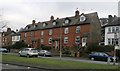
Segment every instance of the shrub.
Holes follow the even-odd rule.
[[[49,46],[41,45],[41,49],[44,50],[51,50],[51,46]]]
[[[88,53],[93,52],[110,52],[114,50],[114,46],[110,45],[98,45],[92,44],[88,46],[87,51]]]
[[[69,47],[64,47],[62,50],[62,54],[67,55],[71,55],[71,53]]]
[[[13,50],[14,49],[20,49],[28,46],[27,45],[25,42],[19,41],[17,42],[11,46]]]

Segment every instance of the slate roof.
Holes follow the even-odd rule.
[[[112,19],[112,22],[110,22],[104,27],[111,26],[120,26],[120,17],[116,17]]]
[[[12,36],[19,36],[20,34],[20,32],[15,32],[10,35]]]
[[[82,13],[82,14],[78,16],[74,16],[57,19],[52,21],[47,21],[35,23],[35,25],[31,24],[29,24],[20,32],[24,32],[37,30],[50,28],[59,27],[63,25],[63,27],[66,26],[76,25],[81,24],[90,24],[97,21],[98,23],[99,20],[97,12],[93,12],[93,13],[86,14]],[[86,19],[84,22],[80,22],[80,16],[83,15],[87,18]],[[62,24],[65,23],[66,18],[67,19],[71,22],[69,24],[65,25]],[[43,23],[46,23],[48,25],[45,27],[43,27]],[[53,22],[56,21],[57,23],[57,25],[53,25]],[[35,26],[36,26],[36,27],[35,28]],[[26,30],[26,28],[27,28],[27,29]],[[29,29],[28,30],[28,28],[29,28]]]

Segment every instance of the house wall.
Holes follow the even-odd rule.
[[[119,31],[120,30],[120,26],[108,26],[110,27],[105,27],[105,45],[108,45],[108,38],[114,38],[114,33],[108,33],[108,28],[112,27],[110,28],[115,27],[119,27]],[[119,35],[120,33],[117,32],[117,38],[119,38]],[[112,29],[111,30],[112,32]]]
[[[39,30],[26,32],[21,32],[21,40],[26,40],[26,43],[30,45],[32,44],[31,41],[30,32],[34,33],[33,34],[33,37],[32,37],[35,41],[33,45],[33,47],[36,47],[34,48],[39,47],[40,47],[41,43],[41,38],[45,39],[44,40],[44,43],[43,44],[47,46],[52,46],[52,44],[49,44],[49,38],[55,39],[59,39],[60,37],[60,28],[52,28],[52,35],[49,35],[49,31],[50,29]],[[62,42],[63,48],[65,46],[72,47],[76,45],[75,40],[76,36],[80,36],[80,45],[79,43],[80,47],[82,43],[82,38],[84,33],[89,33],[90,31],[90,24],[82,24],[84,25],[79,25],[80,27],[80,33],[76,33],[76,26],[66,26],[70,29],[69,30],[68,34],[66,34],[65,35],[64,30],[66,27],[62,27]],[[68,44],[64,44],[64,37],[68,36],[66,37],[68,37]],[[44,35],[41,35],[41,32],[44,31]],[[26,38],[24,37],[25,33],[27,34]],[[89,41],[89,37],[86,38],[88,38],[87,41]],[[53,43],[53,46],[55,46],[55,43]],[[59,40],[58,43],[59,45]]]
[[[20,41],[20,35],[15,35],[17,36],[12,36],[12,44],[14,44],[18,41]]]

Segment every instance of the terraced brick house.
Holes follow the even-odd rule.
[[[21,36],[21,41],[25,42],[30,46],[34,47],[35,48],[40,47],[42,45],[50,46],[54,46],[55,48],[59,48],[60,44],[60,35],[62,40],[61,46],[62,45],[64,47],[73,47],[78,46],[83,47],[87,46],[91,43],[93,43],[98,44],[101,40],[101,26],[98,16],[97,12],[95,12],[87,14],[81,13],[77,10],[76,12],[75,10],[75,15],[70,17],[60,18],[54,19],[54,16],[51,16],[49,21],[37,22],[37,24],[35,20],[32,21],[32,24],[25,25],[27,26],[21,30],[20,34]]]
[[[7,28],[7,31],[3,31],[2,34],[2,47],[6,47],[12,45],[12,39],[11,34],[12,34],[16,33],[10,29],[12,28]]]
[[[18,30],[13,34],[11,34],[12,38],[12,45],[19,41],[20,41],[20,32],[19,34]]]

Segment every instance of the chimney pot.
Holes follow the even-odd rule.
[[[36,21],[34,20],[32,20],[32,24],[34,25]]]
[[[52,22],[54,20],[54,16],[51,16],[50,19]]]
[[[79,16],[79,11],[77,9],[75,12],[75,16]]]

